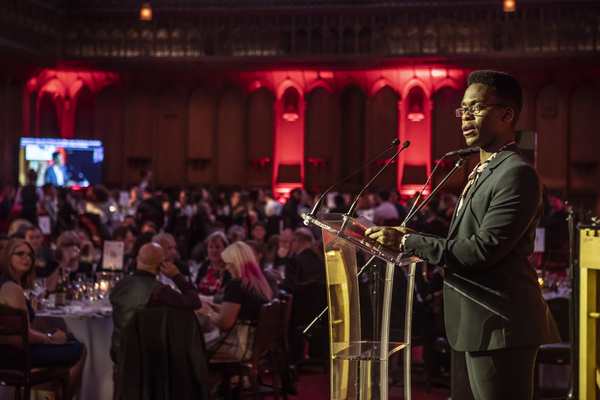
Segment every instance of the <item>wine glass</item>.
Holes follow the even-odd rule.
[[[37,277],[34,279],[33,286],[33,292],[34,296],[38,297],[46,292],[47,288],[46,283],[46,278],[42,277]]]
[[[73,285],[75,289],[75,291],[74,295],[76,300],[82,300],[85,295],[85,284],[86,274],[82,273],[75,273],[75,278],[73,282]]]

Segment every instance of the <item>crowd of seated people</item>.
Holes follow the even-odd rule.
[[[292,190],[287,201],[278,202],[271,193],[259,190],[213,193],[204,188],[189,191],[176,188],[154,188],[150,170],[139,184],[131,188],[127,202],[119,205],[116,192],[100,187],[77,191],[64,187],[55,188],[50,184],[45,185],[44,194],[37,204],[37,216],[51,216],[51,232],[43,233],[33,220],[19,218],[19,205],[12,190],[5,188],[0,202],[0,217],[4,217],[5,237],[0,231],[0,254],[11,238],[22,238],[32,256],[31,273],[46,277],[48,293],[54,291],[59,270],[65,271],[74,279],[80,273],[90,278],[103,269],[102,257],[104,240],[124,242],[123,274],[129,277],[120,281],[110,294],[115,322],[112,356],[117,363],[122,331],[135,310],[149,306],[166,305],[197,311],[200,318],[209,319],[222,333],[207,345],[210,362],[237,361],[248,359],[253,326],[256,322],[260,306],[283,293],[292,294],[294,298],[289,330],[291,363],[297,363],[309,356],[299,334],[327,305],[326,275],[319,229],[305,227],[300,214],[313,208],[315,197],[299,189]],[[413,332],[431,341],[444,333],[431,317],[440,311],[440,270],[422,263],[417,285],[424,312],[432,315]],[[382,190],[359,203],[357,214],[373,218],[379,223],[402,222],[416,199],[411,197],[401,204],[399,192]],[[435,199],[409,222],[408,226],[419,231],[444,236],[448,228],[457,197],[444,193]],[[336,196],[332,210],[323,207],[322,212],[347,211],[354,196],[343,193]],[[223,350],[232,330],[239,336],[247,335],[243,348]],[[8,284],[24,285],[22,278],[8,274]],[[10,304],[21,307],[24,301],[13,299]],[[199,295],[210,296],[211,301],[200,302]],[[0,294],[0,300],[7,296],[5,288]]]

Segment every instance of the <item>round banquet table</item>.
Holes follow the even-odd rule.
[[[111,400],[113,396],[113,363],[110,357],[111,338],[113,330],[113,321],[110,312],[98,313],[91,312],[83,313],[60,313],[41,313],[37,315],[33,323],[34,328],[45,332],[53,328],[57,328],[72,333],[75,338],[87,347],[87,356],[82,376],[82,383],[81,392],[77,400]]]
[[[88,308],[82,310],[75,307],[67,306],[58,310],[52,309],[37,313],[32,325],[34,329],[46,332],[56,328],[72,334],[75,338],[87,347],[87,356],[82,376],[81,392],[76,400],[112,400],[114,388],[113,379],[113,363],[110,356],[111,339],[114,327],[112,317],[111,307],[102,307],[96,310],[92,310]],[[219,331],[206,317],[198,315],[204,334],[205,341],[209,341],[219,336]],[[13,397],[13,387],[0,387],[0,399],[8,399]],[[43,391],[36,394],[36,391],[32,391],[32,399],[45,399],[48,393]]]

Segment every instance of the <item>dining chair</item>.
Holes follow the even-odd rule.
[[[282,351],[281,347],[286,309],[286,305],[283,301],[273,300],[272,302],[262,305],[254,337],[252,357],[246,361],[230,363],[209,363],[209,369],[215,373],[222,373],[227,380],[234,376],[239,376],[240,392],[243,384],[243,377],[248,376],[250,381],[252,398],[256,400],[269,396],[279,399],[280,376]],[[271,376],[271,386],[261,386],[262,381],[265,376]]]
[[[61,400],[67,400],[69,372],[69,366],[56,366],[41,368],[32,368],[31,365],[28,318],[26,311],[6,306],[0,306],[0,353],[7,359],[19,360],[14,369],[0,369],[0,385],[15,387],[14,400],[29,400],[31,395],[31,387],[43,383],[55,381],[59,381],[61,385]],[[21,388],[23,388],[23,397],[21,397]]]

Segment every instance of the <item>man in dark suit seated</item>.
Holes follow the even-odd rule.
[[[111,358],[118,365],[122,360],[123,352],[123,337],[126,326],[137,311],[148,307],[169,306],[184,310],[196,310],[201,308],[202,304],[194,287],[179,271],[173,263],[164,261],[164,250],[159,244],[150,242],[142,246],[137,257],[137,270],[133,274],[118,282],[110,293],[110,300],[113,307],[113,315],[114,329],[112,337]],[[171,279],[177,286],[181,293],[157,281],[156,276],[159,272]]]
[[[187,263],[180,259],[180,255],[177,248],[177,244],[174,236],[168,233],[160,233],[153,236],[152,241],[156,243],[160,244],[163,249],[165,258],[165,262],[173,263],[176,266],[180,273],[187,277],[191,276],[190,275],[190,271]]]
[[[295,254],[287,259],[285,270],[285,279],[281,286],[287,293],[293,295],[292,308],[290,323],[290,360],[293,364],[297,363],[302,355],[302,338],[298,336],[297,328],[307,326],[327,305],[327,293],[326,274],[324,262],[312,248],[314,241],[312,234],[307,228],[298,228],[293,235],[291,250]]]
[[[63,158],[60,152],[54,152],[52,155],[53,161],[53,165],[46,170],[44,178],[45,183],[51,183],[57,187],[65,185],[69,179],[66,168],[63,164]]]
[[[531,400],[533,393],[533,369],[539,345],[561,342],[556,325],[542,296],[535,270],[528,261],[534,249],[535,231],[543,212],[541,183],[535,169],[520,153],[514,139],[515,126],[521,111],[523,98],[522,89],[518,81],[510,75],[494,71],[475,71],[468,76],[468,87],[456,115],[462,119],[462,130],[468,146],[480,148],[480,162],[469,176],[469,180],[459,200],[446,238],[424,235],[406,228],[374,227],[365,233],[382,244],[419,257],[435,265],[445,267],[444,296],[445,322],[449,344],[465,360],[471,392],[476,400]]]

